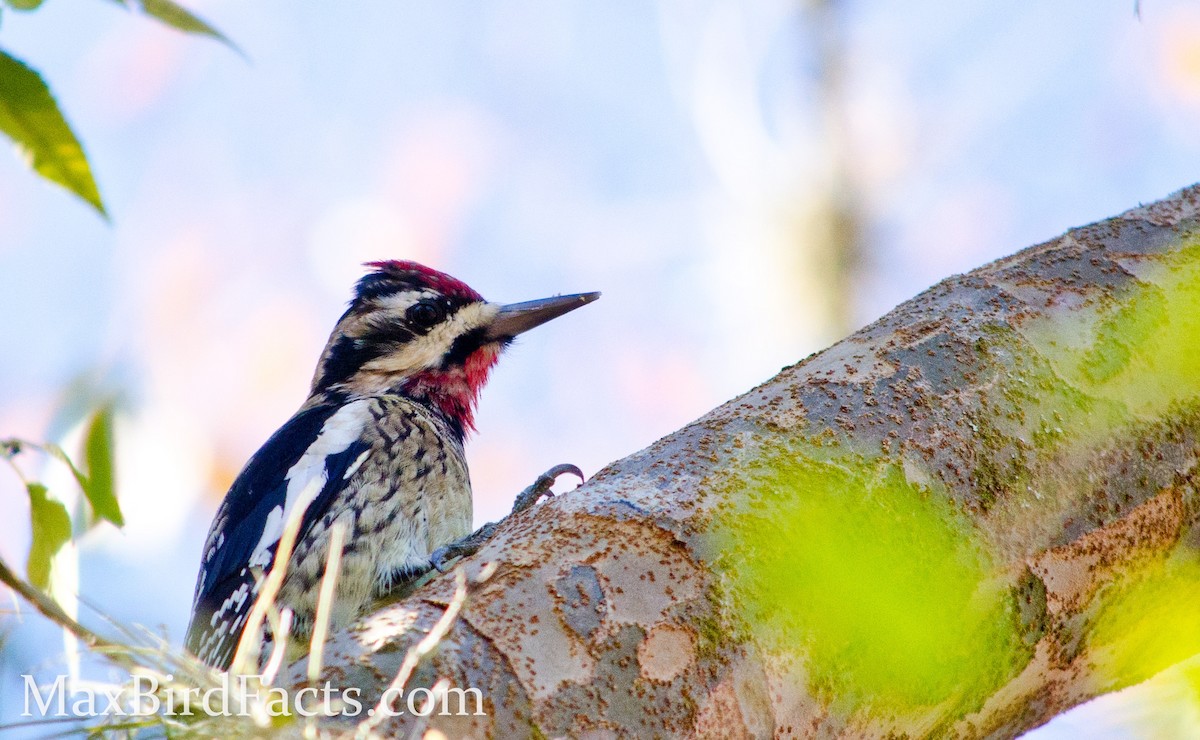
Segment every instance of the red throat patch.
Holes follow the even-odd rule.
[[[405,391],[414,397],[425,398],[450,420],[458,424],[465,434],[474,431],[474,413],[480,392],[485,384],[492,368],[499,358],[500,345],[488,344],[468,355],[463,365],[444,369],[425,370],[412,376],[404,384]]]

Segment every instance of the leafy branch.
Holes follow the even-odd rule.
[[[30,500],[32,539],[26,568],[29,584],[46,592],[50,585],[50,572],[54,556],[72,539],[74,529],[66,508],[62,502],[50,496],[46,484],[28,478],[15,460],[20,454],[33,450],[61,463],[69,469],[88,503],[88,516],[80,528],[84,531],[105,520],[121,528],[125,523],[116,498],[114,478],[113,405],[108,403],[100,407],[87,422],[83,445],[86,472],[78,467],[59,445],[47,442],[39,443],[13,438],[0,440],[0,456],[22,481]]]
[[[39,175],[71,192],[89,204],[107,221],[109,216],[82,145],[60,109],[48,85],[38,71],[0,48],[0,132],[13,141],[22,155]],[[210,24],[171,0],[114,0],[127,9],[136,10],[170,27],[183,32],[213,38],[241,54],[241,50]],[[31,12],[41,7],[45,0],[0,0],[6,6],[14,11]]]

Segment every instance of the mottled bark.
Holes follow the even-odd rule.
[[[1146,677],[1111,658],[1125,648],[1098,643],[1092,629],[1104,620],[1104,608],[1128,595],[1153,569],[1191,556],[1197,544],[1198,383],[1139,355],[1159,346],[1145,339],[1173,321],[1179,271],[1193,264],[1200,210],[1200,185],[938,284],[873,324],[650,446],[603,469],[583,486],[506,523],[488,545],[465,564],[469,573],[494,560],[497,572],[474,591],[440,647],[409,684],[429,686],[440,677],[484,693],[486,716],[428,718],[449,737],[660,736],[737,737],[796,736],[1014,736],[1087,699]],[[946,504],[988,564],[990,587],[1003,596],[996,623],[1011,639],[996,670],[954,696],[938,689],[880,698],[866,684],[829,679],[852,653],[812,667],[813,642],[771,639],[740,599],[738,547],[755,547],[722,530],[786,460],[856,461],[847,478],[895,469],[920,500]],[[448,575],[333,639],[325,657],[325,679],[362,687],[367,706],[392,678],[407,649],[440,617],[455,587]],[[380,727],[397,733],[415,720],[404,715]],[[1154,299],[1150,319],[1141,312],[1148,294]],[[789,517],[775,498],[771,516]],[[752,539],[771,538],[769,530],[750,530]]]

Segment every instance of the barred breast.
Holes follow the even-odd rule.
[[[346,483],[331,501],[324,515],[300,539],[290,560],[279,601],[295,611],[295,632],[306,635],[316,608],[316,601],[328,558],[330,529],[335,522],[345,523],[346,534],[332,618],[334,627],[349,624],[371,600],[387,592],[397,583],[428,570],[430,554],[439,547],[461,539],[471,532],[472,504],[470,482],[461,442],[446,422],[419,403],[392,394],[368,398],[361,439],[367,447],[345,472]]]

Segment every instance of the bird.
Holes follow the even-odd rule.
[[[472,430],[478,397],[500,355],[516,336],[599,298],[595,291],[505,305],[489,302],[462,281],[411,260],[371,261],[320,355],[307,399],[246,463],[219,506],[204,544],[185,646],[199,661],[218,670],[229,670],[262,584],[270,573],[289,517],[302,516],[274,603],[292,613],[291,634],[298,639],[310,635],[336,523],[345,534],[330,617],[332,627],[348,626],[372,601],[451,558],[473,552],[496,529],[493,523],[472,534],[472,495],[463,442]],[[564,471],[584,477],[573,465],[555,466],[518,497],[514,513],[533,504]]]

